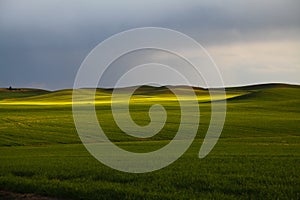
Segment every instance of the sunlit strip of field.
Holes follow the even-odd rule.
[[[69,96],[64,99],[60,99],[44,98],[32,100],[20,99],[22,100],[16,99],[9,99],[1,101],[0,100],[0,105],[62,105],[83,104],[81,105],[88,104],[111,104],[112,101],[110,97],[102,98],[97,98],[96,96],[96,100],[92,101],[90,100],[86,100],[83,98],[76,101],[72,102],[72,100]],[[177,97],[173,95],[159,96],[145,96],[135,95],[131,98],[130,102],[133,103],[159,102],[170,101],[178,101]],[[209,95],[201,95],[197,96],[197,101],[204,102],[211,101],[211,96]],[[226,94],[226,99],[232,98],[246,94],[244,93],[237,93],[235,94]],[[181,97],[180,100],[189,101],[194,100],[194,98],[186,95],[186,96]],[[224,95],[214,95],[213,98],[215,100],[222,100],[224,99]],[[126,99],[122,100],[122,96],[117,101],[115,100],[114,99],[114,103],[126,103]]]
[[[0,105],[72,105],[73,103],[72,101],[7,101],[4,102],[0,102]],[[76,104],[83,104],[81,105],[90,104],[109,104],[112,102],[109,100],[102,100],[100,101],[82,101],[74,102],[75,105]]]
[[[134,97],[131,99],[134,101],[140,102],[138,101],[152,101],[156,102],[165,101],[175,101],[179,100],[175,97],[177,96],[172,96],[168,97],[164,96],[160,97],[159,96],[157,97],[148,97],[144,98]],[[199,95],[201,96],[197,96],[197,100],[201,102],[204,102],[211,101],[211,99],[212,99],[210,95]],[[244,95],[244,94],[248,94],[246,93],[238,93],[234,94],[226,94],[226,99],[228,99]],[[218,94],[213,96],[213,100],[218,101],[218,100],[222,100],[224,99],[224,95],[220,94],[218,96]],[[189,101],[194,100],[194,98],[190,96],[184,96],[179,99],[182,100]]]

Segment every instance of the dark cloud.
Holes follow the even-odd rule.
[[[160,26],[177,30],[189,35],[208,47],[233,43],[272,40],[299,40],[300,34],[300,1],[294,0],[238,1],[240,0],[218,1],[154,1],[144,2],[136,0],[132,1],[48,1],[28,0],[24,1],[8,0],[1,0],[0,5],[0,87],[11,85],[18,87],[34,85],[42,85],[49,89],[71,87],[77,70],[85,56],[100,42],[113,34],[132,28],[146,26]]]

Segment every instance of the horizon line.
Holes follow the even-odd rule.
[[[300,86],[300,83],[296,83],[278,82],[262,82],[260,83],[254,83],[246,84],[242,85],[242,84],[233,85],[214,87],[206,88],[208,87],[189,85],[179,85],[181,84],[175,85],[159,85],[161,86],[153,85],[146,85],[148,84],[142,85],[132,85],[121,87],[115,87],[117,88],[111,87],[98,87],[94,88],[90,87],[76,88],[68,88],[52,89],[33,87],[14,87],[10,86],[6,87],[1,87],[0,89],[9,89],[10,87],[14,90],[23,89],[35,89],[48,91],[52,91],[52,92],[56,91],[74,89],[103,89],[107,90],[118,89],[124,89],[134,87],[143,87],[143,86],[156,88],[165,87],[190,87],[202,89],[208,90],[206,89],[226,89],[244,87],[250,87],[264,85],[285,85],[296,86]]]

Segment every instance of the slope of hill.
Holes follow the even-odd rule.
[[[132,174],[119,172],[106,166],[95,159],[86,151],[77,134],[72,115],[72,107],[62,102],[70,102],[72,90],[64,90],[51,92],[35,90],[7,92],[2,90],[2,100],[0,104],[0,190],[27,193],[31,193],[68,199],[203,199],[299,199],[300,171],[299,165],[300,151],[300,90],[299,86],[279,85],[259,85],[226,89],[229,95],[238,95],[227,98],[227,114],[225,124],[221,136],[216,145],[209,155],[201,160],[198,156],[200,147],[210,122],[211,112],[209,100],[204,101],[208,94],[207,90],[194,88],[200,100],[200,121],[198,133],[193,143],[180,159],[161,170],[146,174]],[[95,106],[99,123],[106,135],[114,144],[123,149],[133,152],[150,152],[161,148],[168,144],[174,137],[180,125],[180,110],[179,105],[171,101],[173,96],[165,87],[156,88],[144,86],[132,97],[137,100],[130,110],[131,117],[138,125],[147,125],[149,121],[149,106],[153,100],[164,105],[167,111],[167,120],[162,130],[155,136],[148,138],[139,138],[129,137],[117,126],[112,115],[109,105],[99,104]],[[102,102],[110,98],[112,89],[97,89],[97,99]],[[19,104],[20,102],[43,103],[53,103],[46,106],[42,104]],[[175,87],[184,94],[186,87]],[[81,89],[82,94],[88,93],[90,89]],[[126,93],[126,88],[119,91]],[[88,131],[89,121],[86,125]]]
[[[14,89],[10,90],[6,88],[0,88],[0,100],[7,99],[23,98],[26,97],[35,96],[39,95],[46,94],[50,93],[50,91],[48,91],[40,89],[22,88]]]
[[[24,89],[16,91],[8,91],[2,92],[2,99],[0,99],[0,104],[7,105],[68,105],[72,104],[72,96],[73,90],[71,89],[60,90],[51,92],[50,91],[36,90],[29,89],[27,90]],[[177,101],[177,99],[172,91],[166,87],[141,86],[141,87],[137,89],[132,97],[133,100],[137,102],[150,101]],[[112,89],[97,89],[95,99],[95,103],[110,103],[111,99]],[[193,88],[196,95],[197,95],[198,101],[203,102],[207,102],[212,100],[208,91],[201,88]],[[80,89],[76,90],[80,97],[79,96],[80,101],[76,102],[82,104],[91,103],[89,94],[93,91],[90,89]],[[190,87],[180,86],[169,86],[175,91],[183,96],[185,100],[189,100],[191,97],[187,94],[189,94]],[[244,95],[250,92],[248,91],[237,91],[231,90],[226,93],[226,97],[227,99],[236,97]],[[116,89],[121,96],[129,91],[129,88],[119,88],[121,89]],[[214,90],[215,92],[214,100],[223,100],[223,94],[218,95],[218,90]],[[1,97],[1,91],[0,94]]]

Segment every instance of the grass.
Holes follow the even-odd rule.
[[[169,166],[161,170],[144,174],[129,174],[114,170],[100,163],[89,154],[81,143],[77,135],[72,117],[70,101],[70,90],[66,90],[39,94],[29,91],[19,91],[19,99],[15,93],[1,94],[0,109],[0,189],[16,192],[33,193],[49,196],[72,199],[300,199],[300,133],[300,87],[285,85],[261,85],[253,87],[232,88],[228,89],[228,111],[225,125],[220,139],[211,153],[203,159],[198,158],[199,150],[209,123],[210,113],[210,104],[207,100],[207,90],[196,90],[200,104],[201,113],[200,126],[196,139],[186,153],[179,159]],[[136,152],[148,152],[160,148],[168,143],[174,136],[177,131],[180,113],[178,109],[178,102],[171,98],[173,95],[164,88],[152,88],[146,87],[136,91],[131,108],[131,115],[137,124],[145,125],[149,122],[148,109],[152,103],[158,101],[164,105],[168,112],[167,123],[160,133],[155,136],[143,140],[127,136],[118,128],[113,120],[109,103],[96,104],[99,121],[110,140],[122,148]],[[98,90],[98,101],[105,99],[109,101],[111,90]],[[20,104],[20,102],[46,102],[42,105],[30,104]],[[64,104],[55,104],[55,102],[67,102]]]

